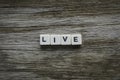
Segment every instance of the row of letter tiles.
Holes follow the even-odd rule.
[[[82,43],[82,38],[81,34],[66,34],[62,35],[52,34],[51,35],[47,34],[41,34],[40,37],[40,45],[81,45]]]

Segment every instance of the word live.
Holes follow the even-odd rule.
[[[41,34],[40,37],[40,45],[81,45],[82,43],[82,35],[80,34],[65,34],[61,35],[55,34]]]

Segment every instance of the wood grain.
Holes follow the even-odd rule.
[[[0,3],[0,80],[119,80],[120,78],[120,21],[120,0],[1,0]],[[39,44],[39,35],[46,33],[52,34],[81,33],[83,37],[83,45],[79,47],[73,46],[47,46],[41,47]]]

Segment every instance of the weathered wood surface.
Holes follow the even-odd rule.
[[[0,3],[0,80],[120,80],[120,0],[1,0]],[[69,33],[82,33],[83,37],[83,44],[80,48],[63,47],[59,47],[51,48],[53,47],[41,48],[39,44],[39,33],[54,33],[58,34]]]

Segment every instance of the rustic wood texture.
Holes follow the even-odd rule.
[[[120,0],[0,0],[0,80],[120,80]],[[50,46],[42,48],[39,44],[39,35],[43,33],[54,33],[58,34],[69,33],[81,33],[83,36],[83,45],[79,47],[71,46],[73,47],[67,46],[56,46],[54,47]]]

